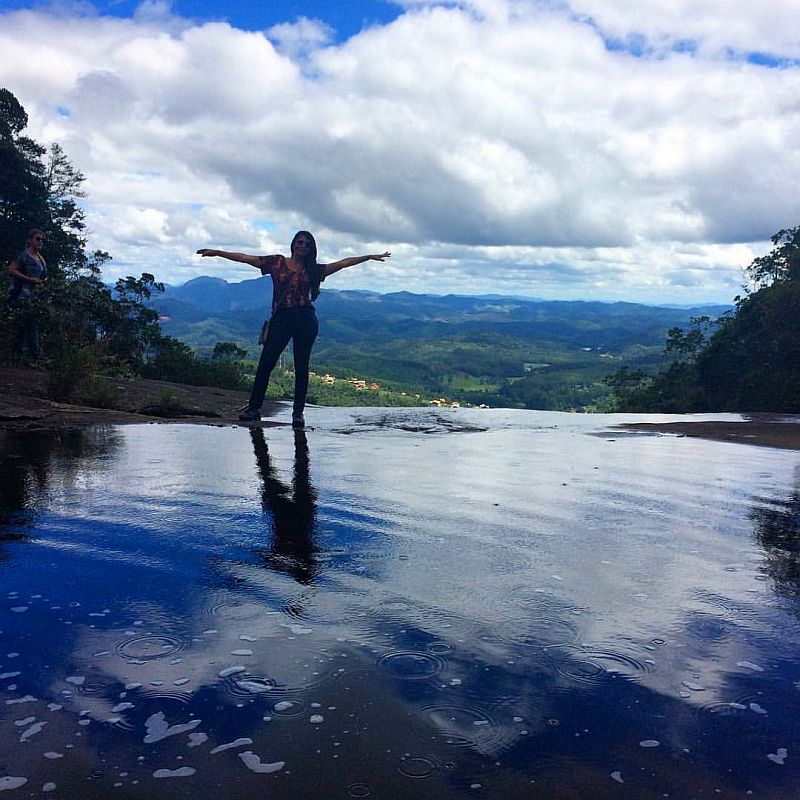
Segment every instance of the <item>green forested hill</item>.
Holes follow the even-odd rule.
[[[675,328],[668,332],[665,350],[668,357],[657,371],[651,372],[623,367],[611,379],[615,408],[626,411],[655,412],[692,412],[717,411],[800,413],[800,233],[800,226],[780,230],[770,238],[774,248],[766,255],[757,257],[746,269],[751,281],[730,312],[717,319],[696,319],[690,330]]]
[[[311,367],[318,373],[329,373],[341,378],[356,376],[397,390],[472,403],[545,409],[604,408],[610,392],[602,380],[624,363],[639,368],[652,368],[661,361],[666,333],[671,327],[688,325],[691,317],[724,313],[725,307],[678,309],[624,303],[568,302],[489,297],[419,295],[405,292],[385,294],[325,288],[317,304],[321,325]],[[268,277],[230,285],[221,279],[203,277],[167,290],[152,302],[162,316],[162,330],[202,352],[209,350],[219,341],[233,341],[257,357],[255,340],[272,292]]]

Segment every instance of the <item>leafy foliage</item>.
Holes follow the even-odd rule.
[[[766,255],[755,259],[746,270],[756,287],[761,288],[772,285],[790,283],[800,280],[800,226],[789,229],[782,229],[772,236],[773,249]]]
[[[71,163],[58,143],[47,149],[23,134],[28,122],[26,111],[8,89],[0,89],[0,259],[4,265],[13,259],[24,245],[28,230],[36,226],[45,232],[44,254],[48,263],[48,280],[35,291],[32,311],[37,316],[44,349],[50,364],[49,384],[51,396],[66,400],[80,390],[98,393],[93,377],[97,371],[128,374],[141,372],[144,368],[157,377],[182,379],[195,383],[213,383],[240,388],[244,372],[235,350],[212,363],[196,358],[189,348],[161,334],[157,312],[148,305],[154,294],[165,289],[150,273],[119,279],[113,289],[103,283],[100,270],[112,257],[103,251],[86,252],[85,215],[80,203],[84,176]],[[0,356],[10,357],[9,346],[19,314],[6,312],[0,321]],[[9,278],[4,270],[0,278],[0,292],[5,296]]]
[[[671,329],[667,337],[666,354],[672,359],[654,375],[622,369],[608,379],[619,410],[670,412],[722,411],[800,413],[800,316],[796,313],[800,305],[800,227],[780,231],[772,237],[773,247],[769,254],[755,259],[746,271],[759,288],[738,298],[735,311],[712,321],[706,317],[695,320],[693,330]]]
[[[199,358],[190,347],[177,339],[161,334],[154,343],[149,360],[141,366],[141,374],[145,377],[167,380],[193,385],[209,385],[232,389],[244,389],[247,383],[247,370],[242,360],[217,358],[209,360]]]

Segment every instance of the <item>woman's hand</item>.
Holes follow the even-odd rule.
[[[203,257],[217,256],[220,252],[218,250],[206,248],[196,250],[196,254],[200,255]]]
[[[379,255],[370,255],[369,258],[370,260],[383,261],[391,256],[391,253],[387,251]]]

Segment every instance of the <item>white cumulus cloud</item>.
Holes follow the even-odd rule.
[[[361,266],[337,275],[336,286],[438,292],[501,292],[551,297],[660,301],[729,300],[737,292],[743,268],[776,229],[800,224],[800,68],[799,4],[775,0],[768,14],[747,2],[711,0],[665,4],[622,0],[409,2],[396,20],[337,43],[325,22],[302,17],[260,32],[179,19],[164,2],[147,2],[131,20],[86,13],[25,10],[0,14],[0,83],[15,93],[30,115],[30,134],[41,141],[58,141],[85,175],[91,244],[112,252],[111,276],[147,270],[168,282],[180,282],[213,268],[191,256],[199,246],[212,246],[256,252],[285,251],[295,228],[315,232],[323,260],[389,248],[395,261]],[[250,277],[245,267],[225,265],[226,278]]]

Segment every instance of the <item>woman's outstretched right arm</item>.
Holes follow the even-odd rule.
[[[238,262],[248,264],[258,269],[261,265],[261,261],[259,256],[242,253],[219,250],[215,249],[204,248],[196,251],[199,256],[206,257],[219,257]]]

